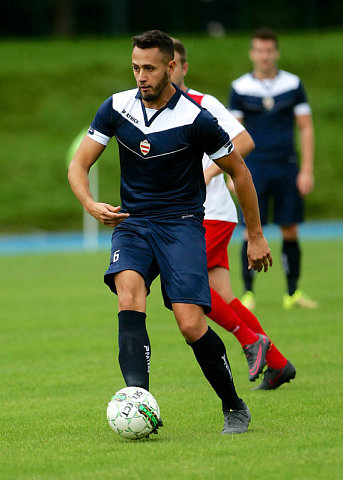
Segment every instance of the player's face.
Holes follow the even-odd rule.
[[[148,102],[154,102],[160,98],[164,90],[170,83],[171,75],[175,67],[175,61],[173,60],[168,62],[165,55],[163,55],[157,47],[154,48],[142,49],[134,47],[132,55],[132,63],[133,71],[142,99]]]
[[[176,51],[174,52],[175,68],[171,76],[171,81],[177,85],[178,87],[182,87],[184,83],[184,77],[186,74],[188,69],[188,65],[187,62],[183,63],[182,63],[180,54]]]
[[[250,58],[254,65],[254,69],[264,74],[272,73],[275,70],[277,61],[279,58],[279,52],[274,41],[272,40],[264,40],[256,38],[252,40],[252,44],[250,52]]]

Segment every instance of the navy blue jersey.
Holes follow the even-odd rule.
[[[246,158],[247,165],[253,162],[283,162],[296,163],[296,157],[294,133],[294,121],[295,115],[309,114],[311,112],[303,85],[297,76],[279,69],[277,76],[272,79],[259,80],[251,73],[247,73],[233,82],[229,99],[229,109],[238,118],[243,118],[244,124],[255,143],[255,148]]]
[[[112,135],[116,137],[119,147],[121,171],[121,193],[122,209],[132,214],[142,215],[190,213],[203,213],[206,190],[202,167],[202,159],[204,151],[214,160],[232,152],[233,146],[228,135],[218,124],[217,120],[208,112],[177,88],[175,93],[166,106],[158,110],[144,108],[138,88],[114,94],[101,105],[93,121],[87,135],[96,141],[106,146]]]

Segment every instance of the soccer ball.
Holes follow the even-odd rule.
[[[112,398],[107,407],[107,418],[111,428],[122,437],[129,439],[140,439],[149,435],[157,427],[160,416],[160,410],[156,400],[146,389],[131,386],[119,390]]]

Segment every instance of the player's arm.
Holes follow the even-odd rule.
[[[248,155],[255,145],[252,138],[249,133],[245,129],[232,139],[232,142],[242,157],[244,158]],[[214,163],[211,166],[204,170],[205,183],[208,184],[212,178],[218,175],[224,171]],[[234,186],[230,177],[229,177],[227,182],[230,190],[234,192]]]
[[[238,199],[243,212],[247,229],[248,241],[248,250],[249,268],[259,271],[263,269],[267,272],[269,264],[272,267],[272,258],[268,243],[264,237],[261,225],[257,197],[254,185],[250,173],[238,151],[233,150],[230,154],[214,160],[219,167],[232,177]]]
[[[105,146],[93,140],[86,135],[81,143],[70,164],[68,171],[68,180],[75,195],[83,206],[85,210],[99,221],[105,225],[113,227],[117,225],[129,215],[124,213],[119,214],[120,206],[115,207],[109,204],[97,202],[94,200],[89,187],[89,180],[88,175],[91,167],[99,157],[105,148]]]
[[[244,158],[254,149],[255,145],[253,140],[251,136],[247,131],[248,130],[244,130],[238,134],[232,141],[235,147],[243,158]],[[234,184],[231,177],[228,175],[227,182],[227,187],[229,188],[230,192],[235,193],[235,189]]]
[[[301,164],[300,171],[297,178],[297,186],[301,195],[306,196],[311,192],[314,186],[313,162],[314,156],[314,135],[311,114],[306,114],[304,115],[297,115],[296,118],[297,125],[299,129],[300,135],[301,159]]]

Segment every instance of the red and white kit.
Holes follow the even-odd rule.
[[[204,225],[206,229],[206,244],[208,264],[208,268],[219,266],[229,269],[227,247],[238,220],[236,207],[225,182],[224,174],[221,173],[210,180],[206,190],[205,213]],[[244,126],[214,97],[207,94],[203,94],[192,89],[188,89],[186,93],[198,103],[205,108],[216,117],[220,126],[230,135],[231,141],[240,133],[245,130]],[[203,156],[203,168],[204,170],[213,164],[212,160],[206,155]]]

